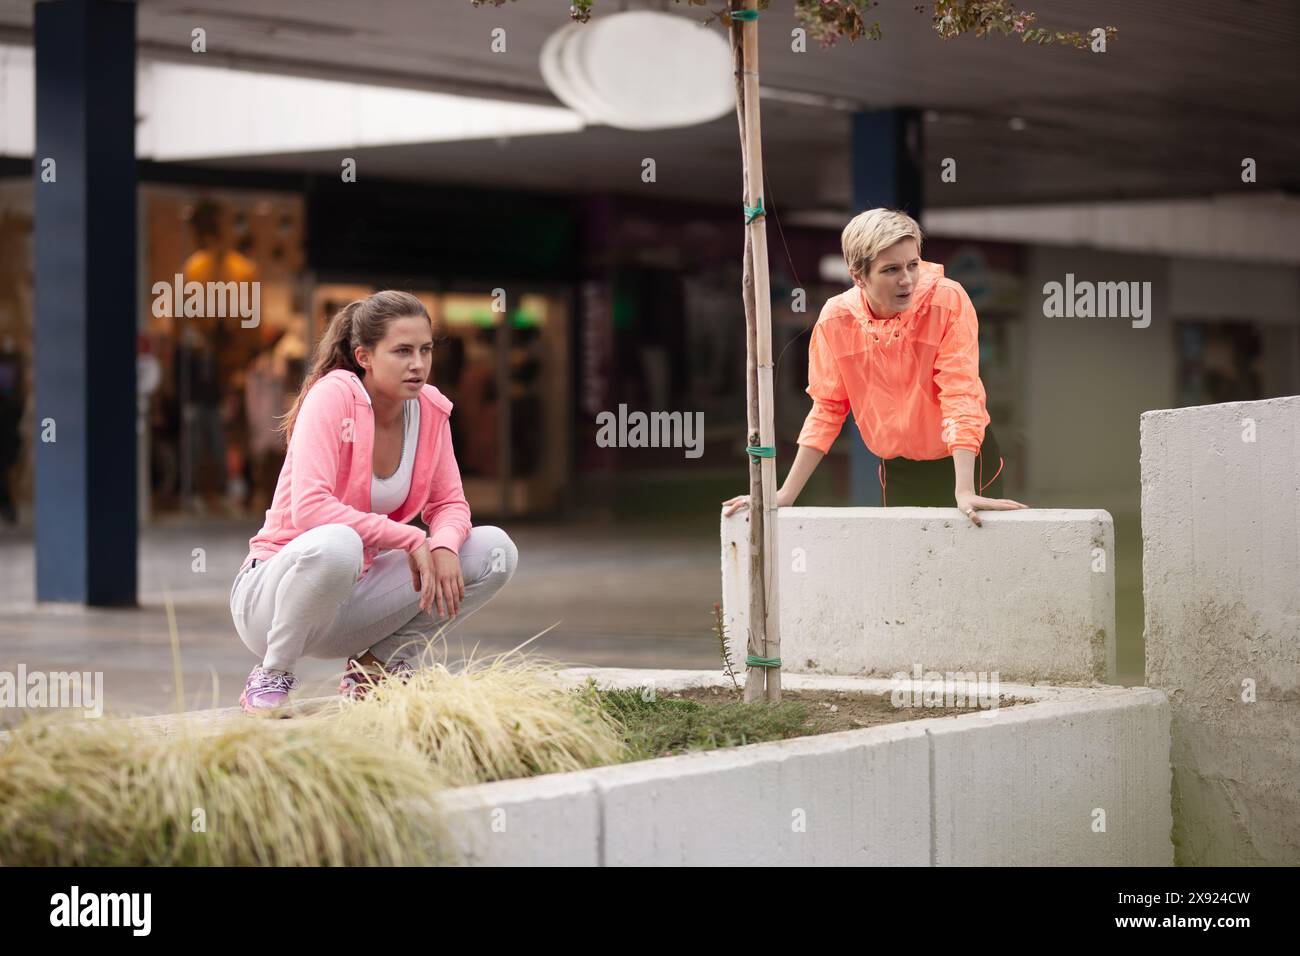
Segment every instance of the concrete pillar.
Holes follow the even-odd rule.
[[[1300,866],[1300,396],[1281,398],[1146,412],[1140,417],[1143,566],[1147,685],[1164,691],[1170,700],[1173,834],[1179,866]]]
[[[33,167],[35,202],[35,534],[37,599],[123,607],[137,603],[136,342],[135,4],[107,0],[56,0],[35,4],[36,146]]]

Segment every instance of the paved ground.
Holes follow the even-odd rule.
[[[559,625],[528,647],[547,657],[576,665],[707,669],[719,665],[711,624],[713,602],[720,600],[720,570],[716,527],[642,525],[632,529],[577,525],[510,524],[509,530],[520,549],[520,564],[513,580],[494,600],[449,634],[452,662],[477,649],[478,656],[511,649],[551,625]],[[164,589],[172,595],[180,642],[185,703],[188,708],[234,704],[254,659],[235,633],[228,609],[229,590],[256,523],[226,521],[145,528],[140,547],[141,607],[128,611],[32,603],[34,567],[31,538],[11,535],[0,540],[0,670],[15,673],[20,662],[30,671],[103,671],[106,712],[157,713],[174,709],[173,665]],[[343,661],[303,661],[298,672],[311,692],[332,692]],[[206,572],[191,571],[193,548],[205,549]]]

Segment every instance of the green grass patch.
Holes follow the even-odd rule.
[[[617,721],[628,748],[626,760],[640,760],[700,750],[710,750],[806,735],[815,729],[809,725],[809,707],[796,701],[746,703],[736,700],[707,704],[692,700],[658,696],[648,699],[641,689],[598,691],[601,707]]]

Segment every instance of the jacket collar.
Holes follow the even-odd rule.
[[[326,374],[325,378],[337,378],[348,384],[352,389],[357,400],[364,401],[368,406],[373,407],[373,403],[359,376],[355,373],[347,369],[335,369]],[[445,415],[449,415],[455,405],[433,385],[426,383],[418,394],[422,401],[422,409],[427,405],[440,411]]]
[[[428,489],[435,468],[437,455],[444,451],[436,446],[442,422],[449,414],[454,405],[436,387],[426,384],[420,392],[421,411],[417,449],[409,492],[406,499],[390,516],[400,522],[408,522],[423,506],[423,491]],[[365,502],[365,510],[370,510],[373,473],[372,462],[374,435],[373,415],[357,415],[353,464],[348,477],[347,490],[348,500]],[[339,380],[353,391],[354,404],[372,407],[372,401],[359,376],[347,369],[334,369],[321,378]]]

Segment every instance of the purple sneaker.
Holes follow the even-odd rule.
[[[408,682],[414,670],[406,660],[392,661],[379,672],[367,667],[354,658],[349,658],[340,682],[339,694],[353,700],[360,700],[366,697],[370,689],[380,681],[395,677],[403,683]]]
[[[261,665],[257,665],[250,674],[240,698],[240,704],[245,714],[256,715],[267,714],[281,708],[288,700],[289,692],[298,686],[297,678],[291,673],[275,673],[265,670]]]

